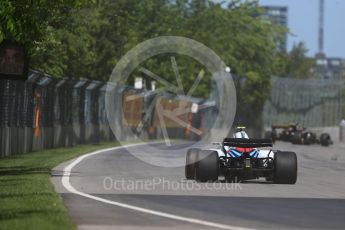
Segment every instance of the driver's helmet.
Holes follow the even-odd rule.
[[[243,153],[249,153],[250,157],[252,157],[254,158],[258,156],[258,152],[257,150],[253,148],[239,147],[227,147],[226,149],[225,147],[226,153],[227,153],[231,156],[230,157],[236,158],[242,156]],[[245,131],[245,127],[238,127],[234,130],[233,137],[234,138],[242,138],[249,139],[249,137],[247,133]]]
[[[247,134],[244,129],[246,128],[244,127],[237,127],[235,130],[234,135],[233,133],[233,138],[244,138],[249,139],[248,135]]]

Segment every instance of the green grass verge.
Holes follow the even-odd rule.
[[[63,148],[53,149],[30,153],[8,158],[0,159],[0,229],[76,229],[75,225],[71,222],[66,209],[63,204],[62,198],[56,193],[50,180],[51,169],[60,163],[78,156],[82,154],[103,148],[115,146],[118,144],[113,142],[94,145],[82,145],[69,148]]]

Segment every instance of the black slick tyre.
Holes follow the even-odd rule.
[[[198,160],[196,164],[196,180],[200,181],[201,182],[212,182],[218,180],[219,164],[219,160],[217,151],[204,150],[198,152]]]
[[[327,133],[322,133],[320,137],[320,142],[321,146],[325,146],[325,147],[330,145],[332,143],[330,135]]]
[[[200,149],[192,148],[187,151],[186,157],[185,174],[186,179],[195,179],[195,166],[197,161],[197,157],[199,150]]]
[[[297,157],[295,153],[293,152],[285,152],[279,151],[275,153],[274,158],[274,173],[273,182],[277,184],[295,184],[297,180]]]

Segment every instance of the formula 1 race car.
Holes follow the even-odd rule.
[[[279,184],[295,184],[297,179],[297,157],[294,152],[278,151],[272,149],[272,143],[271,139],[251,139],[244,135],[242,138],[225,138],[222,143],[217,143],[217,147],[203,150],[194,148],[188,150],[186,157],[185,175],[187,179],[193,179],[202,182],[207,182],[218,181],[219,176],[223,176],[226,181],[240,181],[254,179],[258,179],[263,176],[268,181]]]
[[[327,133],[322,133],[319,138],[315,132],[308,131],[306,128],[300,126],[296,123],[290,123],[292,124],[282,125],[272,125],[270,130],[265,132],[265,138],[271,138],[274,143],[277,139],[278,140],[290,142],[293,144],[302,144],[306,145],[315,144],[320,144],[323,146],[328,146],[332,144],[334,144],[333,143],[329,134]],[[276,131],[278,130],[282,130],[280,132]]]

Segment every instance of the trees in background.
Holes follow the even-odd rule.
[[[270,24],[261,19],[262,10],[256,1],[247,1],[233,0],[227,5],[206,0],[147,0],[143,1],[127,0],[77,0],[69,1],[65,0],[55,1],[16,1],[4,0],[4,7],[0,9],[1,25],[0,39],[10,33],[14,39],[23,43],[29,48],[31,56],[31,67],[58,77],[83,78],[107,81],[112,70],[120,58],[128,51],[139,43],[151,38],[167,35],[182,36],[197,40],[215,51],[227,65],[231,67],[233,74],[237,75],[240,82],[237,86],[239,105],[238,110],[240,114],[247,114],[239,119],[244,123],[260,123],[259,115],[270,90],[270,76],[284,69],[294,69],[298,63],[292,63],[296,59],[291,59],[291,64],[286,64],[288,59],[280,56],[276,53],[277,40],[287,30]],[[192,58],[180,56],[176,56],[176,60],[183,83],[186,90],[191,87],[199,72],[203,67]],[[176,83],[170,60],[171,55],[160,55],[144,63],[145,68],[149,69],[172,83]],[[211,75],[207,72],[193,96],[207,97]],[[133,76],[139,75],[139,72],[134,72]],[[295,55],[300,55],[300,49]],[[304,72],[302,67],[298,72]]]
[[[283,54],[278,54],[277,59],[278,59],[276,63],[281,65],[277,67],[277,71],[275,74],[279,76],[286,77],[301,79],[305,79],[310,78],[312,74],[311,73],[312,68],[315,64],[315,60],[316,59],[307,57],[307,54],[308,50],[303,42],[298,42],[300,43],[294,44],[292,49],[289,53]]]
[[[1,0],[0,17],[0,41],[9,37],[25,45],[31,54],[35,52],[36,49],[45,38],[46,40],[50,27],[53,25],[57,27],[61,26],[61,19],[65,13],[73,9],[77,9],[90,0],[64,0],[54,1],[42,0],[23,1]]]

